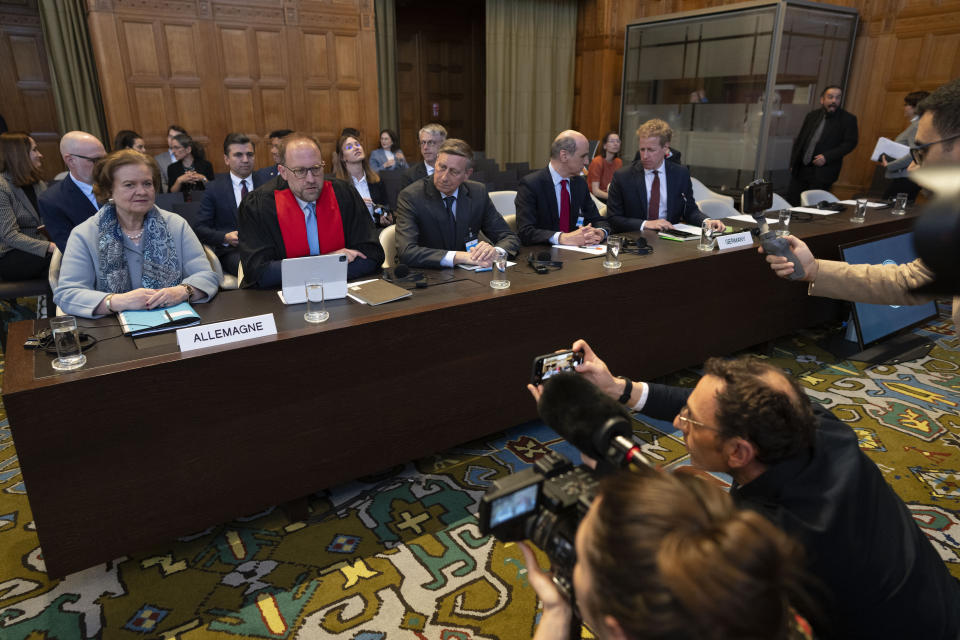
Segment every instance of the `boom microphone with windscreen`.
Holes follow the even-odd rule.
[[[596,460],[600,471],[611,471],[631,462],[653,467],[632,440],[632,423],[630,414],[627,409],[601,392],[597,387],[582,376],[575,373],[562,373],[552,376],[545,384],[538,405],[539,414],[546,424],[555,430],[584,454]]]

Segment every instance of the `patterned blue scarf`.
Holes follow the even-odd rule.
[[[180,283],[182,272],[179,259],[172,239],[163,218],[155,207],[145,215],[141,245],[143,253],[142,288],[159,289],[174,286]],[[107,204],[101,209],[98,227],[98,250],[99,270],[103,275],[103,281],[99,283],[99,290],[110,293],[124,293],[133,289],[124,252],[123,241],[123,233],[113,204]]]

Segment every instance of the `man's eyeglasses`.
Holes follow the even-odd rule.
[[[690,425],[694,425],[698,427],[720,433],[720,429],[707,425],[704,423],[693,419],[689,417],[690,410],[688,406],[684,405],[677,417],[682,421]]]
[[[309,167],[304,167],[292,168],[284,164],[279,165],[284,167],[294,175],[297,179],[302,179],[306,176],[308,171],[314,177],[321,177],[323,174],[323,169],[327,163],[321,162],[320,164]]]
[[[83,155],[77,154],[70,154],[71,156],[87,160],[93,163],[95,163],[103,158],[104,156],[95,157],[91,157]]]
[[[951,141],[960,138],[960,133],[952,136],[928,143],[912,146],[909,149],[913,162],[918,165],[922,165],[925,157],[930,147],[934,145]]]

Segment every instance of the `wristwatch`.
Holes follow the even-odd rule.
[[[187,292],[187,296],[186,301],[188,301],[191,299],[194,292],[194,288],[189,284],[185,283],[181,283],[181,285],[179,285],[185,288]]]
[[[622,395],[618,398],[618,402],[622,404],[627,404],[629,401],[632,393],[633,383],[629,378],[620,376],[620,380],[621,378],[625,383],[624,391]]]

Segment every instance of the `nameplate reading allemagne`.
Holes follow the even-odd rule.
[[[751,246],[753,243],[752,235],[750,231],[739,232],[739,233],[724,235],[717,238],[718,248],[720,250],[747,246]]]
[[[177,337],[179,346],[182,352],[196,349],[228,344],[265,336],[276,335],[277,331],[273,314],[262,315],[184,328],[177,331]]]

